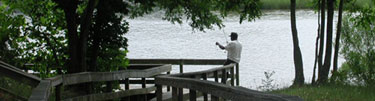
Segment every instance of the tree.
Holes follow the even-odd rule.
[[[337,71],[338,66],[337,65],[338,55],[339,51],[340,39],[341,33],[342,19],[343,7],[345,0],[340,0],[339,7],[338,17],[337,28],[336,34],[335,47],[334,55],[333,64],[333,73],[336,73]]]
[[[319,75],[317,82],[323,84],[327,82],[329,73],[330,66],[331,62],[332,50],[332,41],[333,25],[334,7],[334,0],[328,0],[327,5],[327,32],[326,45],[325,54],[324,63],[322,68],[320,68],[319,72],[318,76]]]
[[[321,24],[320,31],[320,37],[319,48],[318,63],[318,80],[320,77],[321,73],[323,70],[323,57],[324,45],[324,41],[325,33],[324,35],[325,31],[324,33],[325,29],[325,12],[326,14],[325,10],[326,4],[325,0],[321,0],[320,4],[321,6],[320,5],[321,9],[320,7],[321,12],[320,10],[321,14],[321,19],[320,26]]]
[[[196,29],[202,31],[206,29],[212,29],[214,25],[219,27],[223,27],[222,18],[226,17],[228,12],[237,12],[240,16],[240,22],[246,20],[251,21],[260,16],[259,4],[259,0],[242,0],[238,1],[216,0],[210,1],[202,0],[180,0],[176,1],[164,0],[129,0],[127,1],[119,0],[34,0],[4,0],[8,4],[10,8],[20,9],[26,16],[31,16],[32,20],[28,32],[38,43],[25,45],[29,48],[23,48],[20,50],[31,50],[34,48],[39,48],[37,53],[32,53],[26,56],[34,62],[41,62],[38,60],[48,60],[48,62],[43,62],[45,66],[50,67],[60,66],[66,69],[66,73],[74,73],[88,71],[106,71],[112,68],[100,68],[109,65],[118,67],[116,66],[124,66],[127,62],[125,58],[127,50],[126,38],[122,37],[127,31],[128,24],[122,18],[129,13],[132,18],[153,12],[154,7],[165,11],[165,15],[162,19],[174,22],[181,23],[184,18],[191,20],[190,25],[194,30]],[[33,55],[39,55],[44,58],[35,59]],[[19,43],[26,42],[30,41],[20,40]],[[46,27],[48,29],[42,30]],[[88,65],[88,63],[94,63]],[[213,12],[218,11],[219,13]]]
[[[246,19],[250,21],[257,17],[261,14],[259,10],[258,0],[229,1],[224,0],[208,1],[195,0],[187,1],[175,1],[177,2],[166,0],[156,0],[134,1],[132,0],[128,2],[134,4],[133,6],[129,6],[133,18],[134,17],[141,16],[148,13],[152,12],[154,7],[158,7],[166,11],[164,19],[173,22],[182,23],[182,18],[185,17],[191,20],[190,26],[194,29],[198,29],[202,31],[207,28],[208,29],[212,29],[214,24],[222,28],[222,21],[217,14],[211,11],[219,9],[221,17],[225,17],[227,12],[231,11],[235,11],[240,13],[240,22]],[[68,72],[72,73],[84,71],[86,70],[86,56],[88,32],[88,27],[91,23],[90,21],[92,17],[93,10],[94,10],[98,1],[96,0],[89,0],[85,12],[81,15],[77,14],[77,10],[78,6],[81,2],[74,0],[54,0],[64,11],[67,25],[67,30],[69,53],[69,61]],[[77,19],[81,19],[80,23],[78,23]],[[81,32],[78,34],[78,26]],[[75,68],[80,66],[80,69]]]
[[[291,25],[293,41],[294,60],[295,70],[295,77],[293,85],[303,85],[304,83],[303,65],[302,56],[301,51],[299,46],[298,35],[296,25],[296,16],[295,14],[296,2],[295,0],[291,0],[291,8],[290,6],[291,14]]]

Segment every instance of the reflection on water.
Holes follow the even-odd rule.
[[[156,13],[139,18],[128,20],[130,25],[130,31],[126,36],[129,40],[129,58],[163,58],[186,59],[192,59],[196,58],[205,59],[225,59],[227,54],[215,45],[215,42],[225,43],[225,37],[229,39],[228,34],[233,31],[239,33],[239,41],[242,43],[243,47],[240,65],[240,85],[248,88],[255,89],[262,84],[262,79],[265,79],[264,72],[267,71],[276,71],[272,78],[276,81],[274,82],[282,87],[291,85],[294,77],[293,50],[289,16],[289,11],[264,11],[264,16],[254,22],[244,22],[239,25],[237,16],[233,16],[229,17],[224,20],[225,28],[223,29],[208,30],[205,32],[194,32],[186,22],[181,25],[174,25],[167,21],[161,20],[160,13]],[[305,82],[311,82],[313,64],[314,60],[316,34],[317,28],[317,15],[314,11],[304,10],[299,10],[297,13],[297,25],[301,50],[302,51],[304,67]],[[184,71],[194,71],[198,69],[206,69],[207,66],[193,66],[190,68],[187,67]],[[338,61],[341,63],[342,59]]]

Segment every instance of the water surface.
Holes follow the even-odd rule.
[[[264,72],[269,71],[273,71],[276,73],[270,78],[275,80],[275,84],[279,87],[286,87],[292,84],[294,77],[293,48],[290,24],[289,12],[277,10],[275,11],[263,11],[264,15],[260,18],[252,22],[245,22],[240,25],[238,16],[230,16],[224,20],[225,28],[223,29],[206,30],[206,32],[193,31],[187,22],[181,24],[173,24],[167,21],[161,20],[160,12],[133,19],[128,19],[130,26],[130,31],[126,36],[129,40],[129,51],[128,58],[147,58],[156,59],[160,58],[185,59],[226,59],[226,53],[218,48],[215,44],[215,42],[224,43],[231,38],[227,37],[231,31],[239,33],[239,41],[243,44],[242,56],[240,64],[240,85],[248,88],[255,89],[262,84],[262,79],[265,79]],[[311,82],[315,51],[315,43],[317,31],[317,23],[318,15],[309,10],[298,10],[296,14],[297,18],[297,26],[299,41],[303,57],[305,80],[307,82]],[[193,71],[207,69],[207,66],[183,66],[187,69],[183,71]],[[173,70],[177,72],[177,67]],[[342,58],[338,63],[341,63]]]

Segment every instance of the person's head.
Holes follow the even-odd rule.
[[[238,34],[235,32],[231,32],[230,36],[232,41],[235,40],[239,39],[238,38]]]

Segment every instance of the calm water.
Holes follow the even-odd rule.
[[[130,25],[130,31],[126,36],[129,40],[129,58],[162,58],[185,59],[226,59],[226,53],[218,48],[215,44],[215,42],[225,43],[227,37],[231,31],[239,33],[239,41],[243,44],[242,57],[240,64],[240,85],[248,88],[255,89],[262,84],[262,79],[265,79],[264,72],[267,71],[274,71],[275,73],[271,78],[275,80],[275,84],[279,87],[285,87],[291,85],[294,78],[293,49],[292,38],[290,26],[289,13],[288,11],[278,11],[264,11],[264,15],[259,19],[253,22],[246,22],[239,24],[238,16],[232,16],[225,19],[224,23],[226,27],[221,30],[217,28],[214,30],[208,30],[205,32],[194,32],[188,24],[190,22],[186,22],[180,25],[178,24],[173,24],[167,21],[161,20],[160,12],[148,15],[147,16],[128,20]],[[299,10],[297,13],[297,23],[300,45],[303,57],[305,80],[305,82],[311,82],[312,72],[315,50],[315,44],[317,25],[317,15],[313,11],[305,10]],[[185,71],[193,71],[205,69],[208,67],[218,67],[216,66],[185,66]],[[338,62],[342,64],[342,59]],[[176,73],[177,68],[173,69]]]

